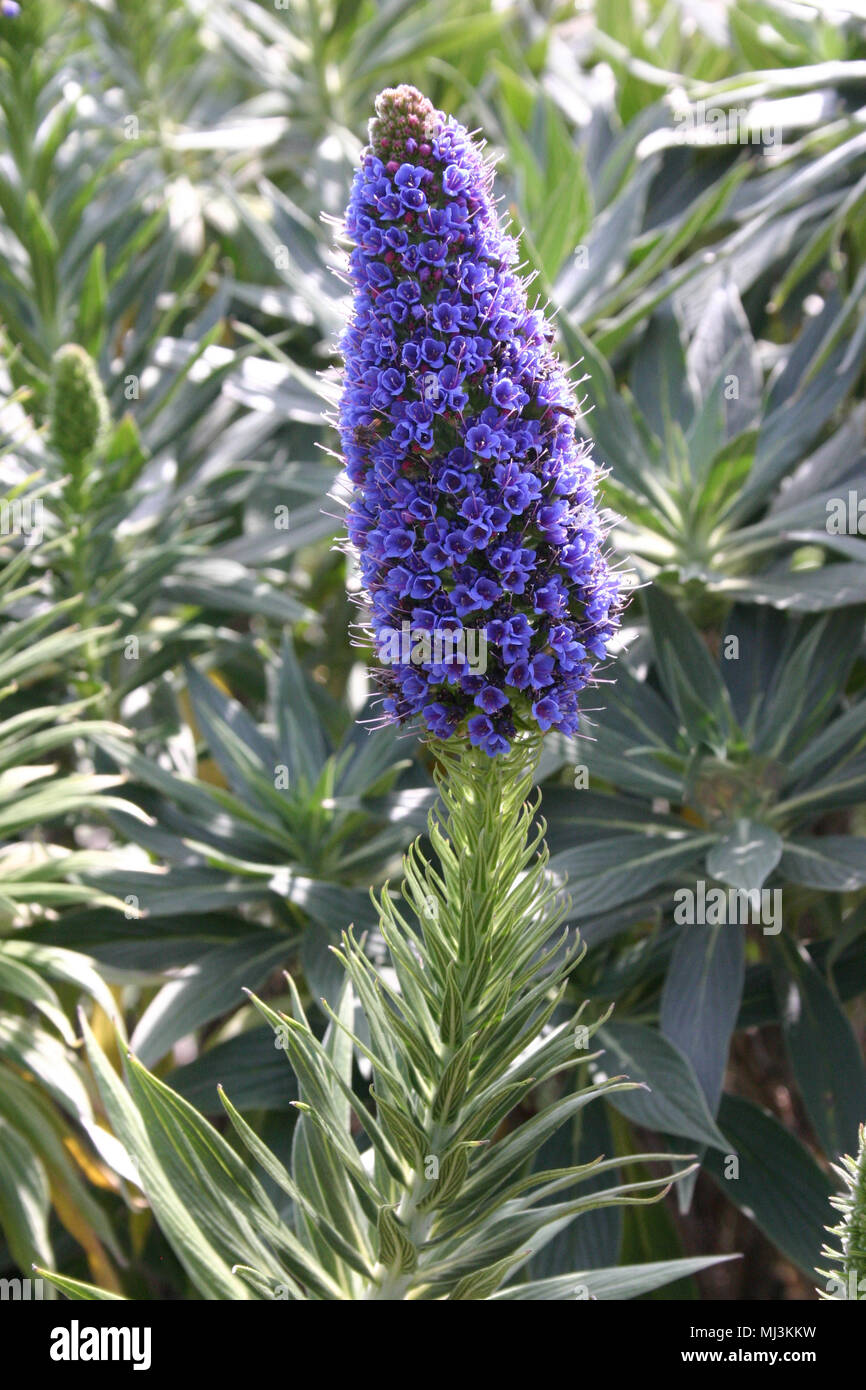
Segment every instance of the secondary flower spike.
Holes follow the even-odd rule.
[[[520,731],[577,731],[579,697],[616,629],[619,582],[603,555],[603,529],[594,504],[594,471],[586,443],[575,436],[576,405],[569,382],[551,346],[553,335],[541,312],[528,304],[526,287],[517,270],[517,246],[501,227],[492,196],[492,170],[464,127],[438,110],[415,88],[403,86],[381,93],[345,218],[355,307],[341,344],[345,368],[339,423],[346,470],[355,487],[347,521],[348,538],[358,552],[372,638],[380,654],[385,717],[398,723],[420,718],[433,737],[465,736],[491,756],[506,753]]]

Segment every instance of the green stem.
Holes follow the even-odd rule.
[[[418,1119],[428,1155],[444,1156],[466,1121],[463,1104],[448,1122],[434,1119],[436,1093],[466,1038],[491,1022],[491,1006],[497,997],[495,988],[485,985],[485,962],[500,930],[505,931],[509,896],[520,873],[532,822],[524,807],[541,750],[541,736],[529,736],[519,742],[509,756],[491,759],[481,751],[454,742],[433,745],[439,763],[436,778],[444,811],[439,871],[447,882],[444,895],[437,877],[428,878],[429,899],[437,904],[436,931],[445,927],[459,995],[468,1004],[462,1037],[447,1045],[440,1044],[435,1075],[431,1077],[431,1095]],[[438,1206],[418,1208],[431,1193],[431,1181],[423,1172],[415,1172],[397,1201],[395,1213],[419,1253],[435,1225]],[[375,1301],[404,1299],[417,1279],[415,1271],[389,1269],[379,1264],[363,1297]],[[495,965],[490,965],[494,987],[497,983]],[[501,943],[507,960],[507,941]]]

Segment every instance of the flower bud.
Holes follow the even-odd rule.
[[[67,464],[74,466],[88,460],[104,441],[109,421],[107,400],[94,362],[83,348],[75,344],[61,346],[53,358],[50,390],[49,413],[51,443]]]

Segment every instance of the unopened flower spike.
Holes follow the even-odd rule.
[[[109,409],[96,365],[84,348],[70,342],[58,349],[53,358],[50,385],[49,414],[51,442],[63,459],[72,464],[79,464],[95,453],[104,441],[109,424]]]
[[[492,757],[507,753],[518,735],[556,730],[572,735],[578,728],[578,698],[607,649],[618,622],[619,580],[603,555],[603,525],[595,506],[593,463],[575,432],[576,404],[566,374],[551,347],[552,332],[518,276],[516,242],[500,226],[492,195],[492,169],[465,129],[410,86],[382,92],[346,212],[354,311],[341,343],[345,372],[339,422],[346,469],[355,489],[347,520],[349,541],[357,549],[371,639],[379,657],[385,719],[400,723],[416,720],[437,740],[460,735]]]

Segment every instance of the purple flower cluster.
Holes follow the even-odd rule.
[[[380,672],[386,718],[401,722],[420,716],[434,737],[464,736],[492,756],[507,752],[516,733],[529,729],[577,731],[579,697],[616,628],[619,582],[604,559],[602,527],[594,505],[594,470],[584,442],[575,439],[575,404],[569,383],[551,347],[552,333],[539,310],[528,307],[526,288],[516,271],[517,245],[502,231],[491,195],[492,172],[465,129],[409,86],[382,93],[346,215],[355,312],[341,342],[345,370],[339,422],[346,469],[355,487],[346,528],[358,553],[373,641],[409,621],[413,630],[481,628],[487,643],[483,675],[456,650],[448,664],[392,664]]]

